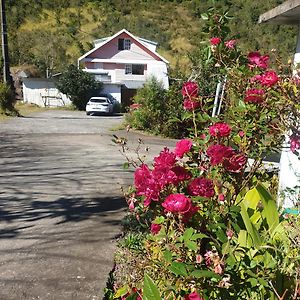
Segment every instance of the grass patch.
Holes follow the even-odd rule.
[[[27,116],[33,113],[40,112],[48,110],[48,108],[41,107],[34,104],[33,104],[18,102],[15,107],[19,112],[21,116]]]

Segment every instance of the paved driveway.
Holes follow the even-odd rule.
[[[124,215],[125,206],[120,187],[132,182],[132,172],[123,172],[122,165],[125,159],[120,153],[118,147],[111,142],[113,132],[108,129],[118,125],[122,120],[121,116],[105,117],[88,117],[82,112],[60,111],[46,111],[28,118],[19,118],[0,123],[0,277],[0,300],[47,299],[59,300],[70,299],[101,299],[108,274],[112,267],[116,238],[121,229],[120,221]],[[145,145],[150,146],[152,155],[158,152],[164,142],[157,138],[145,137]],[[128,136],[134,146],[140,136],[132,133]],[[171,147],[175,141],[166,141]],[[125,135],[125,132],[117,132],[118,135]]]

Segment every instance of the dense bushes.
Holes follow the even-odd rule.
[[[300,244],[299,227],[300,217],[284,216],[276,200],[277,191],[272,184],[272,177],[263,166],[262,157],[279,149],[287,130],[291,131],[291,151],[297,155],[300,147],[300,120],[299,105],[300,93],[299,80],[285,74],[278,74],[275,70],[284,70],[283,66],[270,66],[270,57],[257,51],[244,55],[238,50],[237,41],[228,36],[225,17],[218,15],[206,15],[210,26],[210,36],[211,62],[220,68],[220,74],[226,75],[226,92],[224,98],[225,106],[224,113],[214,118],[210,117],[211,99],[201,94],[201,89],[195,81],[184,82],[181,89],[182,101],[186,116],[191,122],[189,137],[178,141],[174,149],[164,148],[151,164],[141,163],[136,169],[134,175],[134,186],[128,190],[127,200],[133,221],[131,232],[126,234],[116,256],[115,280],[112,291],[107,293],[108,299],[203,300],[225,299],[240,300],[244,299],[259,300],[295,300],[300,298]],[[128,159],[129,164],[136,166],[135,162]]]
[[[171,84],[169,90],[164,90],[163,85],[154,78],[151,78],[144,86],[142,89],[138,90],[137,94],[134,98],[134,104],[130,107],[130,111],[126,115],[126,120],[128,124],[135,129],[144,130],[154,134],[160,134],[164,136],[175,138],[179,138],[187,134],[187,128],[190,121],[184,119],[184,110],[181,105],[181,100],[179,94],[180,88],[180,83],[175,82]]]

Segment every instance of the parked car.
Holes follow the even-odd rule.
[[[113,113],[113,105],[110,100],[106,97],[91,97],[88,102],[86,106],[86,113],[87,115],[104,114],[109,114]]]

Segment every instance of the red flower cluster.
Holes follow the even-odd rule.
[[[258,51],[256,51],[248,54],[249,67],[254,68],[252,67],[256,67],[256,66],[260,68],[265,69],[268,67],[269,56],[267,55],[262,56]]]
[[[212,180],[202,177],[198,178],[195,178],[191,183],[190,182],[187,188],[188,189],[188,193],[192,196],[199,196],[207,198],[209,198],[213,197],[215,193],[214,188],[214,186]]]
[[[216,46],[221,42],[221,38],[217,37],[212,37],[210,40],[211,45]]]
[[[209,134],[212,136],[219,137],[217,138],[223,137],[227,137],[229,136],[231,132],[231,128],[228,124],[219,122],[209,127]]]
[[[293,134],[294,135],[290,136],[290,150],[294,153],[295,151],[300,149],[300,136]]]
[[[190,111],[200,107],[200,103],[196,98],[198,97],[199,91],[199,87],[197,83],[195,82],[189,81],[185,83],[184,82],[182,89],[182,96],[184,97],[184,101],[183,105],[185,110],[189,110]]]
[[[264,73],[260,76],[260,82],[262,86],[265,86],[270,87],[274,85],[278,82],[279,78],[276,72],[274,71],[268,71]]]
[[[188,139],[183,139],[178,142],[177,142],[175,147],[175,151],[174,151],[176,156],[180,158],[181,158],[185,155],[184,154],[190,151],[192,147],[192,141]]]
[[[208,148],[206,153],[210,159],[210,162],[212,166],[220,164],[224,161],[224,158],[227,158],[231,156],[233,152],[233,149],[224,145],[220,144],[216,144],[218,145],[212,145]]]
[[[188,111],[191,111],[196,109],[200,107],[200,102],[189,99],[185,99],[183,105],[184,109]]]
[[[244,169],[247,162],[247,158],[244,154],[240,153],[236,153],[232,148],[224,145],[219,144],[217,145],[212,145],[208,148],[206,153],[210,159],[210,164],[215,165],[222,164],[225,169],[230,172],[237,173],[243,170]]]
[[[191,199],[182,194],[172,194],[168,196],[162,204],[166,211],[174,213],[178,213],[183,214],[187,213],[192,207]]]
[[[176,156],[172,151],[171,153],[167,147],[165,147],[163,151],[160,152],[159,156],[155,157],[154,160],[154,166],[156,167],[158,166],[167,167],[171,168],[170,167],[174,166],[174,165],[176,161]]]
[[[137,168],[134,175],[135,179],[136,195],[141,196],[145,196],[144,203],[145,207],[146,206],[150,205],[151,201],[158,201],[162,189],[169,184],[177,185],[180,182],[191,179],[191,174],[183,167],[175,165],[176,161],[176,157],[174,153],[170,152],[168,148],[165,148],[160,154],[160,155],[154,158],[154,167],[151,171],[148,166],[144,164]]]
[[[158,234],[161,228],[161,225],[153,223],[152,222],[150,229],[151,233],[154,234]]]
[[[246,90],[246,95],[244,99],[244,102],[253,103],[262,103],[264,99],[263,100],[264,92],[262,89],[258,89],[252,88],[254,89],[250,89]]]

